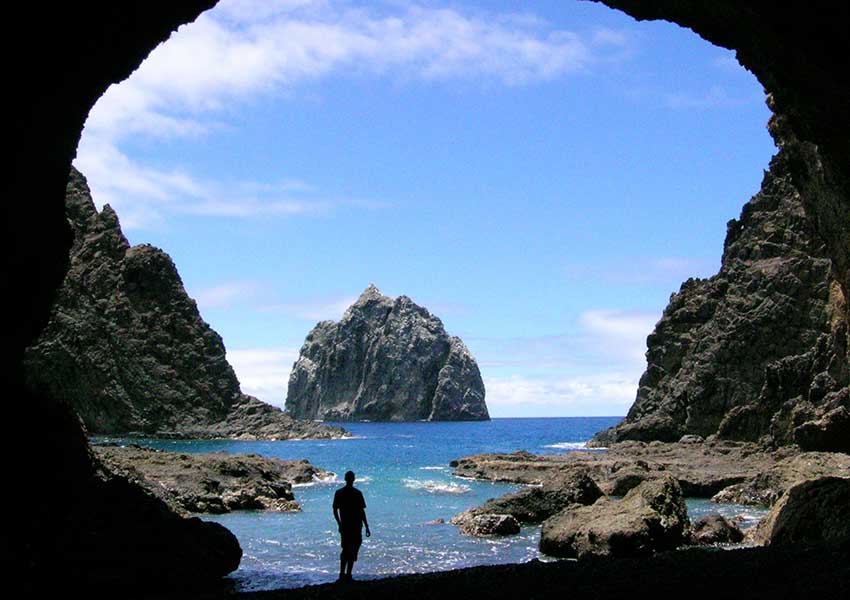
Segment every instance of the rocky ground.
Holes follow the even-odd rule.
[[[850,456],[841,453],[803,452],[793,447],[767,448],[751,443],[712,440],[692,443],[626,442],[613,445],[605,452],[574,452],[550,455],[537,455],[522,451],[508,454],[480,454],[462,458],[451,462],[455,476],[528,484],[541,484],[577,473],[585,473],[592,478],[606,495],[622,496],[643,481],[671,476],[677,480],[686,497],[715,497],[719,501],[771,506],[791,484],[801,480],[825,476],[850,477]]]
[[[93,450],[99,460],[111,471],[139,484],[181,513],[225,513],[234,510],[259,510],[296,511],[300,509],[292,491],[292,484],[309,482],[331,475],[326,471],[314,466],[305,460],[287,461],[250,454],[244,455],[231,455],[223,452],[194,454],[161,451],[137,446],[94,445]]]
[[[774,450],[747,443],[690,438],[677,444],[626,442],[614,445],[608,452],[580,452],[540,456],[521,451],[510,454],[482,454],[451,461],[457,476],[530,484],[536,486],[494,499],[455,516],[451,521],[466,535],[509,535],[518,531],[521,523],[541,523],[540,551],[551,556],[578,558],[596,555],[625,557],[650,554],[689,545],[729,544],[744,541],[745,535],[737,526],[715,513],[690,524],[684,497],[709,497],[718,502],[735,502],[773,507],[764,522],[747,532],[746,542],[764,545],[802,542],[838,542],[850,538],[850,530],[842,524],[845,517],[850,523],[850,456],[841,453],[805,452],[787,446]]]

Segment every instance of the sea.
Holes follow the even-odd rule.
[[[302,511],[289,513],[242,511],[221,515],[199,515],[204,519],[221,523],[236,535],[244,552],[239,569],[230,575],[237,590],[248,591],[298,587],[336,580],[339,564],[339,539],[331,508],[334,491],[343,485],[342,478],[347,469],[356,472],[355,486],[362,490],[367,504],[366,512],[373,536],[365,539],[354,572],[355,578],[365,579],[474,566],[551,560],[538,552],[540,525],[523,527],[519,535],[497,538],[478,538],[462,535],[448,522],[453,515],[503,494],[521,489],[520,485],[478,481],[453,476],[449,461],[476,453],[524,450],[536,453],[605,452],[584,445],[597,432],[618,423],[621,417],[575,417],[567,418],[498,418],[483,422],[339,423],[354,437],[335,440],[268,441],[182,440],[99,438],[93,440],[132,443],[170,451],[249,453],[289,460],[304,458],[334,474],[325,479],[293,487]],[[742,528],[753,525],[767,512],[753,507],[688,499],[690,518],[710,512],[743,518]]]

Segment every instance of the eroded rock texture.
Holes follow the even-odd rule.
[[[190,454],[157,450],[136,446],[109,445],[93,445],[94,454],[114,473],[119,473],[164,501],[178,512],[219,514],[237,510],[299,511],[301,506],[295,501],[292,484],[310,483],[334,475],[312,465],[306,460],[285,460],[264,457],[254,454],[230,454],[226,452],[198,453]]]
[[[37,391],[66,399],[78,413],[91,434],[139,433],[156,436],[266,438],[339,437],[344,433],[341,429],[296,421],[278,409],[241,393],[239,383],[226,357],[222,338],[201,318],[195,303],[187,294],[175,266],[166,252],[146,244],[131,247],[121,230],[118,217],[108,205],[98,214],[84,177],[72,167],[66,195],[66,211],[74,233],[69,269],[52,310],[50,322],[26,355],[28,382]]]
[[[290,375],[286,407],[288,414],[300,419],[400,421],[415,420],[487,420],[489,416],[484,399],[485,391],[477,364],[461,340],[446,333],[440,320],[405,296],[392,299],[382,294],[371,284],[338,322],[321,321],[308,335]]]
[[[653,333],[648,337],[647,368],[640,381],[637,397],[624,422],[596,437],[597,444],[626,440],[678,440],[683,434],[717,435],[729,439],[755,441],[768,434],[778,444],[794,443],[798,429],[812,431],[808,422],[848,403],[847,323],[845,297],[828,248],[820,236],[801,196],[810,192],[806,183],[821,177],[817,147],[796,140],[779,117],[771,120],[771,130],[780,148],[763,180],[761,191],[746,204],[739,219],[729,222],[720,272],[709,280],[689,279],[671,299]],[[817,441],[828,439],[830,433],[821,433]],[[808,447],[824,449],[823,442]]]

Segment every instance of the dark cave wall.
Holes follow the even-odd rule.
[[[21,365],[22,354],[48,320],[50,303],[64,276],[71,239],[62,204],[70,165],[88,110],[111,83],[126,78],[152,49],[181,24],[191,21],[214,0],[150,1],[130,0],[118,3],[17,3],[5,9],[2,53],[7,121],[5,142],[12,150],[11,167],[3,182],[2,291],[7,304],[2,342],[9,423],[40,440],[24,453],[15,447],[11,477],[27,490],[27,503],[20,507],[2,548],[6,564],[34,573],[51,569],[57,552],[72,552],[80,546],[79,527],[94,520],[94,509],[108,500],[107,490],[94,479],[97,471],[79,423],[59,399],[33,395],[24,388]],[[824,242],[846,296],[850,281],[848,166],[850,87],[843,63],[848,53],[848,6],[819,2],[784,4],[722,0],[605,0],[606,4],[640,19],[666,19],[686,26],[717,45],[736,49],[741,63],[753,72],[774,97],[776,109],[799,140],[818,146],[818,194],[805,197],[806,208]],[[113,534],[147,529],[134,522],[132,510],[107,524]],[[99,559],[96,552],[77,562],[81,577]],[[120,497],[143,503],[135,492],[119,483]],[[218,562],[221,571],[232,566],[232,556]],[[158,560],[164,567],[172,557],[165,552]],[[197,547],[185,552],[204,560]],[[75,511],[68,507],[68,498],[77,498]]]

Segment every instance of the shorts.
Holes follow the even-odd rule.
[[[362,536],[359,531],[358,533],[343,533],[341,537],[342,557],[352,562],[358,560],[358,553],[359,549],[362,544]]]

